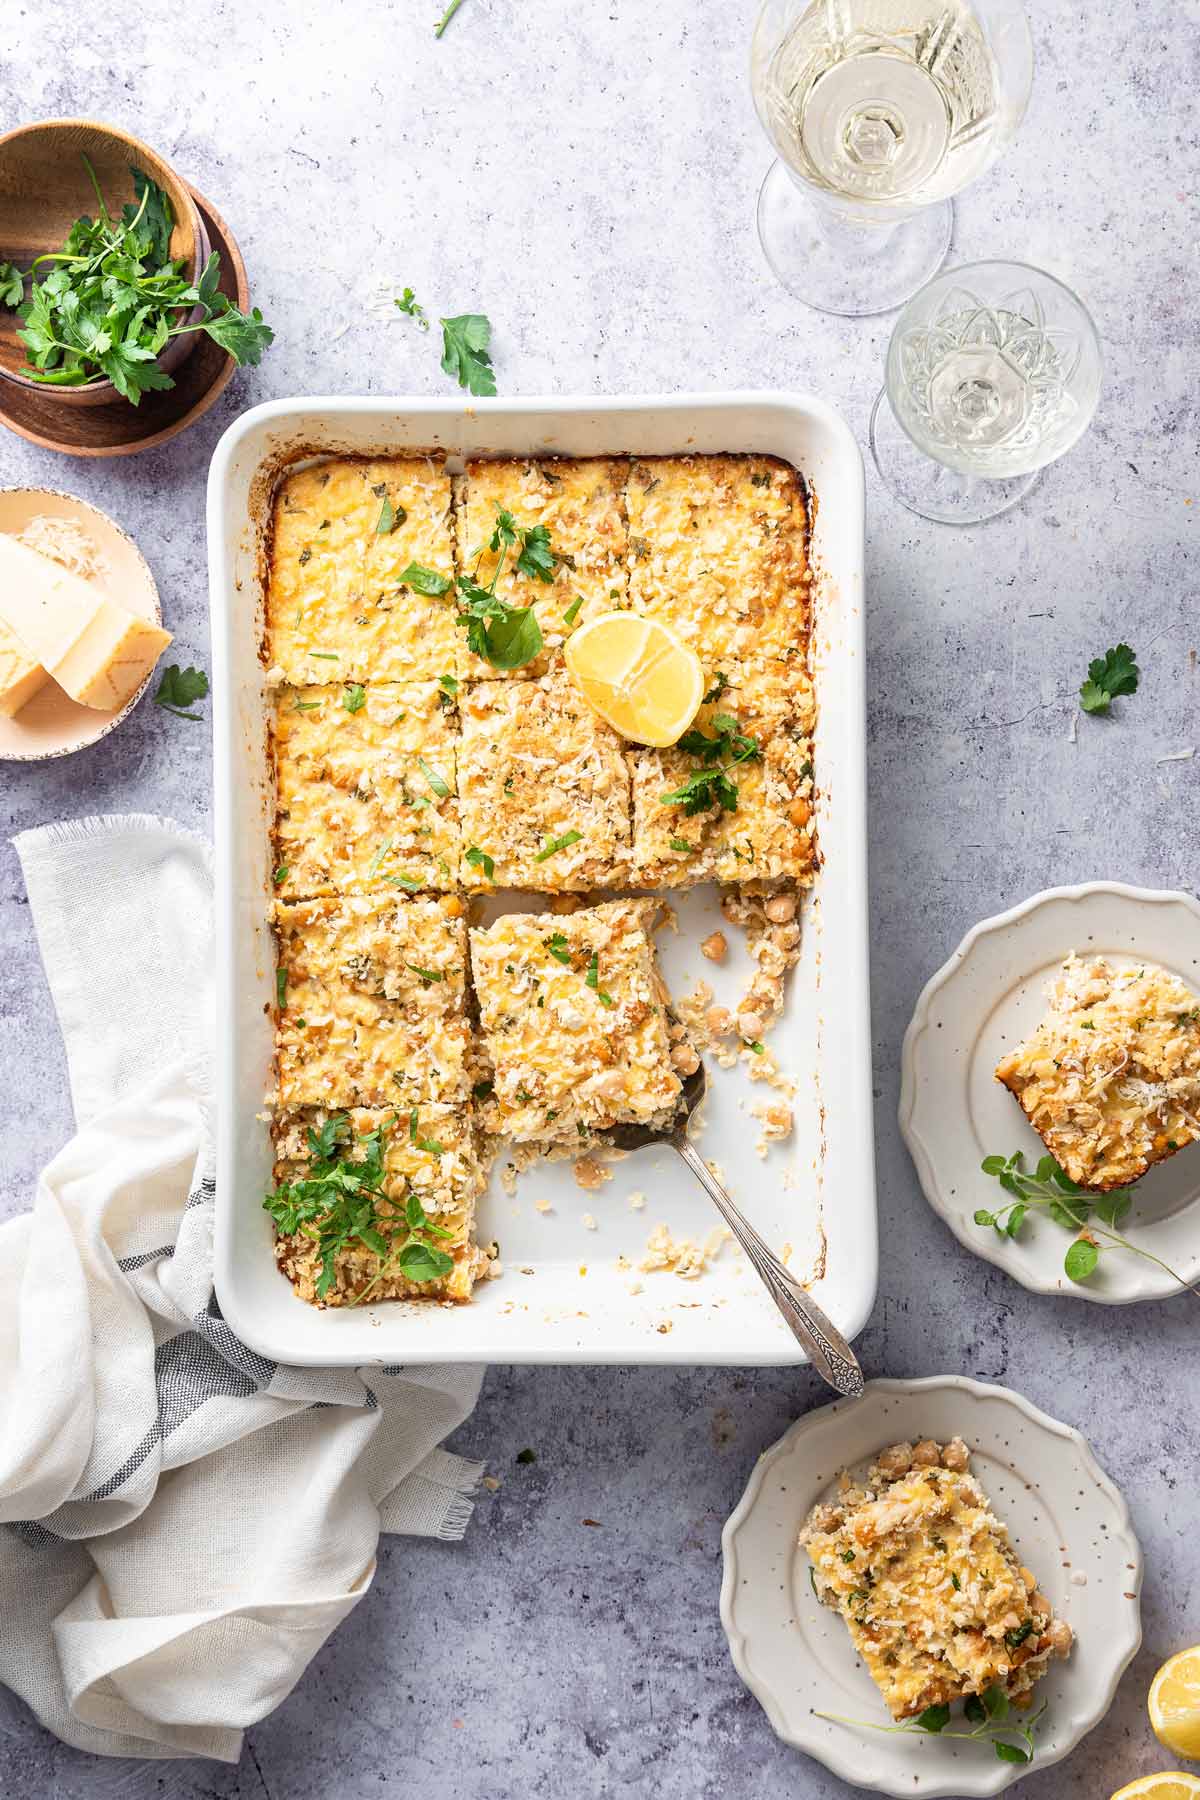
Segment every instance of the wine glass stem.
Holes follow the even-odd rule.
[[[855,262],[887,254],[898,221],[868,220],[834,207],[820,191],[806,185],[803,190],[814,203],[817,220],[822,236],[834,252],[838,252]]]

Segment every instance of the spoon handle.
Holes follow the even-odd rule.
[[[692,1143],[683,1136],[671,1139],[671,1143],[703,1186],[770,1293],[791,1331],[804,1347],[819,1375],[839,1393],[852,1399],[863,1395],[864,1377],[853,1352],[831,1321],[752,1228]]]

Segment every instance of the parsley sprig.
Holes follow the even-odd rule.
[[[407,1279],[417,1283],[440,1279],[451,1271],[454,1261],[433,1241],[453,1236],[427,1217],[418,1195],[409,1188],[400,1207],[384,1188],[388,1123],[355,1138],[348,1115],[339,1112],[330,1116],[319,1129],[308,1128],[307,1143],[310,1159],[303,1176],[293,1182],[282,1182],[262,1201],[281,1236],[305,1235],[316,1242],[321,1264],[316,1286],[317,1298],[324,1299],[336,1282],[338,1253],[359,1244],[379,1258],[382,1265],[367,1287],[347,1302],[358,1305],[394,1267]],[[362,1155],[352,1154],[357,1143]]]
[[[525,665],[536,657],[544,644],[541,628],[532,607],[513,606],[495,591],[511,554],[516,551],[513,571],[526,579],[551,584],[559,564],[571,560],[554,551],[546,526],[521,527],[511,513],[497,504],[495,525],[486,548],[498,557],[490,579],[485,586],[478,578],[485,546],[476,552],[473,574],[454,577],[412,562],[400,574],[401,583],[430,598],[454,592],[458,607],[457,622],[466,629],[468,647],[498,670],[509,671]]]
[[[1128,644],[1122,643],[1107,650],[1103,657],[1094,659],[1089,663],[1088,674],[1079,691],[1081,709],[1091,714],[1107,714],[1112,699],[1136,692],[1140,674],[1134,652]]]
[[[79,387],[106,378],[135,406],[146,391],[171,389],[175,383],[156,360],[171,339],[202,330],[240,364],[257,364],[274,335],[257,308],[246,316],[220,290],[220,253],[212,252],[195,285],[185,278],[183,262],[168,255],[174,219],[168,195],[140,169],[130,166],[136,198],[115,219],[110,215],[90,160],[82,156],[98,202],[99,217],[82,216],[75,221],[61,250],[37,256],[26,271],[9,262],[0,263],[0,303],[17,310],[22,323],[16,334],[27,350],[23,373],[42,385]]]
[[[660,796],[661,803],[680,806],[685,816],[694,816],[715,806],[732,813],[738,806],[738,787],[730,772],[740,765],[761,756],[760,746],[755,738],[744,733],[736,716],[721,712],[712,717],[713,736],[709,736],[700,728],[692,727],[679,738],[677,748],[701,761],[702,766],[678,788]]]
[[[466,314],[438,319],[443,331],[443,351],[441,366],[445,373],[455,379],[460,387],[478,396],[494,396],[497,392],[490,352],[491,325],[486,315]]]
[[[851,1726],[894,1734],[915,1735],[934,1735],[966,1741],[990,1742],[998,1760],[1020,1764],[1030,1763],[1034,1750],[1034,1732],[1046,1710],[1045,1704],[1028,1720],[1019,1721],[1012,1718],[1008,1696],[1000,1687],[994,1685],[982,1695],[969,1695],[964,1703],[964,1717],[974,1728],[968,1731],[947,1729],[951,1719],[951,1708],[945,1704],[930,1706],[914,1719],[903,1724],[887,1725],[817,1710],[815,1716]]]
[[[205,671],[192,667],[183,670],[177,665],[170,665],[163,670],[159,685],[154,696],[155,704],[174,715],[196,722],[202,722],[202,715],[186,709],[208,696],[209,682]]]
[[[1134,1187],[1100,1193],[1084,1189],[1070,1179],[1050,1154],[1040,1158],[1032,1175],[1025,1170],[1023,1153],[1018,1151],[1007,1157],[989,1154],[980,1165],[984,1173],[995,1178],[1012,1198],[995,1210],[977,1209],[973,1214],[976,1225],[993,1228],[1001,1238],[1015,1239],[1030,1212],[1041,1212],[1075,1235],[1064,1257],[1064,1271],[1073,1282],[1081,1285],[1096,1271],[1103,1248],[1121,1248],[1147,1259],[1200,1298],[1200,1292],[1157,1256],[1126,1238],[1117,1228],[1131,1211]]]

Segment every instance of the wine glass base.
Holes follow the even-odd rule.
[[[885,390],[879,393],[871,413],[869,436],[875,466],[885,487],[905,508],[928,520],[961,525],[975,524],[997,516],[1017,505],[1037,482],[1039,471],[998,479],[964,475],[942,464],[917,447],[895,418]]]
[[[926,207],[896,224],[859,225],[842,220],[810,196],[790,176],[779,159],[769,169],[759,193],[757,216],[758,232],[766,258],[778,280],[796,298],[815,309],[843,316],[864,316],[889,311],[903,304],[939,271],[948,253],[954,212],[950,200]]]

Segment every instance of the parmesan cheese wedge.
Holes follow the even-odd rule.
[[[0,624],[26,653],[29,665],[42,667],[78,703],[103,710],[117,710],[132,697],[172,638],[170,634],[107,597],[100,588],[6,534],[0,532]],[[0,660],[0,681],[5,668]]]
[[[0,716],[14,718],[49,678],[35,657],[29,654],[15,632],[0,617]]]

